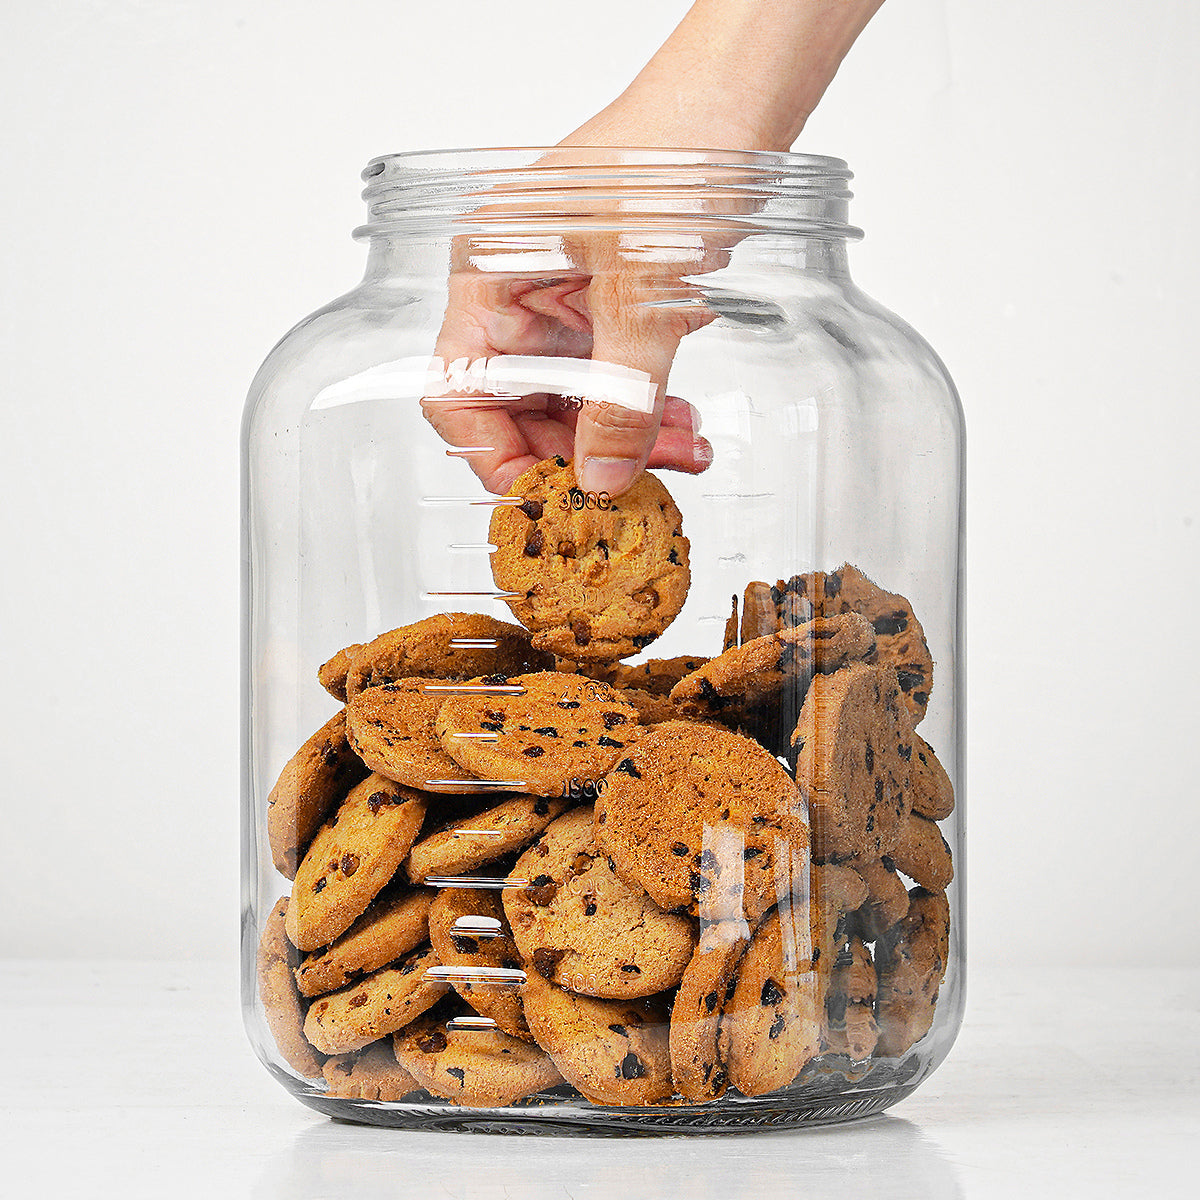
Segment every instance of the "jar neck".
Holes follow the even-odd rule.
[[[442,266],[546,277],[592,271],[599,264],[627,264],[642,272],[688,275],[770,269],[799,270],[846,278],[846,241],[862,236],[848,221],[850,171],[842,160],[814,156],[714,151],[532,148],[397,155],[375,160],[363,172],[369,221],[354,236],[371,240],[366,278],[377,282]]]

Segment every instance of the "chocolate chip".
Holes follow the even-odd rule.
[[[535,803],[533,809],[534,816],[546,816],[549,812],[549,798],[541,797]]]
[[[585,620],[580,618],[571,622],[570,626],[574,639],[576,645],[582,647],[588,645],[591,639],[591,632],[589,623]]]
[[[669,550],[668,560],[671,564],[678,565],[679,561],[676,548],[673,545],[670,551]]]
[[[705,848],[700,854],[697,861],[699,865],[702,869],[715,871],[718,867],[718,859],[714,852],[710,849]]]
[[[312,889],[315,894],[319,894],[325,888],[327,881],[325,877],[322,877],[317,880]]]
[[[633,763],[631,759],[625,757],[613,770],[614,772],[625,773],[634,778],[641,779],[641,774]]]
[[[611,738],[606,735],[601,735],[597,740],[597,745],[610,748],[623,748],[626,743]]]
[[[351,1009],[361,1007],[367,1003],[368,998],[367,993],[363,992],[355,995],[349,1000],[348,1005]]]
[[[621,1065],[621,1075],[623,1079],[631,1080],[645,1077],[646,1071],[644,1064],[631,1050],[623,1059]]]
[[[744,848],[743,853],[743,859],[748,861],[763,854],[765,851],[763,847],[755,846],[751,845]]]
[[[557,552],[559,556],[569,559],[575,559],[577,551],[574,541],[569,539],[563,539],[558,542]]]
[[[640,967],[632,964],[623,964],[621,967],[621,971],[628,974],[639,975],[642,973]]]
[[[824,582],[824,593],[827,598],[833,599],[840,593],[842,585],[842,578],[838,573],[834,572],[827,575]]]
[[[778,1011],[768,1031],[768,1037],[772,1040],[777,1039],[779,1035],[783,1032],[786,1023],[783,1011]]]
[[[543,506],[542,502],[532,499],[526,499],[517,509],[531,520],[539,520],[543,515]]]
[[[530,557],[537,557],[541,555],[543,551],[545,543],[545,539],[543,531],[539,528],[535,527],[528,537],[523,550],[524,555]]]
[[[622,713],[614,711],[605,711],[602,715],[602,721],[606,728],[610,730],[619,725],[627,723],[627,716]]]
[[[660,597],[656,589],[648,586],[633,593],[630,598],[637,604],[652,607],[657,607],[660,602]]]
[[[609,549],[607,541],[603,538],[597,539],[597,548],[606,562],[609,558]]]
[[[456,1077],[461,1083],[465,1082],[465,1071],[463,1068],[451,1067],[447,1069],[447,1074]]]
[[[565,468],[568,461],[561,456],[556,455],[554,459],[555,465],[560,468]]]
[[[556,738],[560,736],[558,730],[554,727],[544,726],[533,729],[533,732],[539,735]]]
[[[636,649],[641,649],[653,642],[656,638],[658,634],[646,634],[642,635],[634,635],[631,640]]]
[[[689,848],[682,842],[678,841],[672,844],[671,849],[672,853],[681,857],[686,856],[689,852]]]
[[[574,700],[563,699],[557,702],[557,706],[564,709],[578,709],[581,705],[579,701]]]
[[[768,978],[763,985],[761,993],[761,1006],[777,1006],[783,999],[785,994],[781,986],[773,978]]]
[[[711,1014],[714,1010],[718,1000],[718,994],[715,990],[703,996],[703,1001],[706,1011]]]
[[[538,948],[533,951],[532,958],[532,965],[539,975],[548,980],[552,980],[555,971],[566,951],[546,948]]]
[[[872,621],[872,627],[877,636],[895,636],[905,631],[908,624],[908,617],[905,612],[902,611],[879,617]]]
[[[448,1042],[445,1034],[441,1030],[436,1030],[418,1040],[417,1044],[419,1049],[426,1053],[438,1053],[446,1049]]]
[[[883,800],[884,783],[882,777],[876,777],[874,791],[876,804],[882,804]]]
[[[928,696],[927,692],[921,691],[914,691],[912,694],[913,699],[919,706],[926,706],[928,703]]]
[[[463,954],[474,954],[478,952],[479,946],[477,940],[468,936],[457,934],[452,934],[450,939],[455,950]]]
[[[533,745],[535,746],[529,746],[522,749],[522,754],[526,756],[534,758],[542,756],[544,753],[544,747]]]
[[[343,876],[348,877],[352,876],[357,870],[360,863],[359,857],[351,853],[345,853],[342,858],[340,865]]]
[[[627,1036],[627,1030],[625,1026],[619,1023],[609,1024],[608,1028],[612,1031],[622,1036]]]
[[[867,740],[865,748],[865,762],[866,768],[869,773],[873,773],[875,758],[874,750],[871,742]]]
[[[593,899],[589,899],[585,902],[584,915],[589,917],[595,914],[597,910],[597,906]]]
[[[367,800],[368,808],[372,815],[377,815],[381,808],[392,804],[396,802],[396,797],[389,793],[385,792],[375,792]]]

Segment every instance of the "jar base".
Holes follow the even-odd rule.
[[[615,1136],[644,1136],[736,1132],[749,1130],[814,1127],[855,1122],[880,1114],[915,1091],[928,1071],[914,1055],[900,1063],[880,1062],[849,1088],[843,1075],[840,1090],[830,1090],[828,1079],[803,1081],[784,1092],[757,1098],[729,1097],[711,1104],[622,1108],[591,1105],[574,1094],[545,1093],[521,1105],[504,1108],[460,1108],[437,1101],[389,1103],[334,1097],[317,1090],[298,1086],[294,1078],[286,1077],[288,1087],[304,1105],[336,1120],[389,1128],[534,1135]]]

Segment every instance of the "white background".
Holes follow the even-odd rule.
[[[260,359],[290,324],[355,283],[364,253],[347,235],[361,219],[358,172],[371,155],[420,147],[553,143],[617,93],[688,7],[683,0],[453,2],[254,0],[6,0],[0,49],[0,194],[3,565],[0,612],[5,667],[0,956],[230,957],[237,937],[238,756],[237,439],[241,400]],[[860,40],[796,148],[846,157],[858,174],[852,217],[869,235],[851,254],[858,283],[925,333],[947,363],[963,395],[969,430],[969,941],[977,963],[1200,965],[1192,898],[1199,826],[1197,795],[1197,348],[1200,343],[1200,8],[1186,0],[1133,3],[1069,0],[890,0]]]

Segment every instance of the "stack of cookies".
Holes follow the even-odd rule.
[[[343,649],[319,669],[318,680],[344,706],[293,755],[268,798],[267,830],[274,867],[294,885],[260,930],[259,995],[282,1058],[303,1078],[322,1079],[330,1095],[392,1102],[418,1093],[477,1108],[513,1105],[549,1089],[605,1106],[681,1104],[778,1092],[814,1063],[861,1074],[873,1058],[900,1056],[929,1030],[948,956],[950,853],[935,823],[951,813],[954,792],[931,748],[913,731],[928,702],[933,664],[912,607],[850,567],[749,586],[735,599],[721,654],[623,663],[660,636],[682,608],[690,583],[689,545],[678,509],[659,480],[647,473],[617,500],[580,493],[570,463],[552,458],[524,474],[492,516],[493,574],[519,625],[476,614],[443,613]]]

